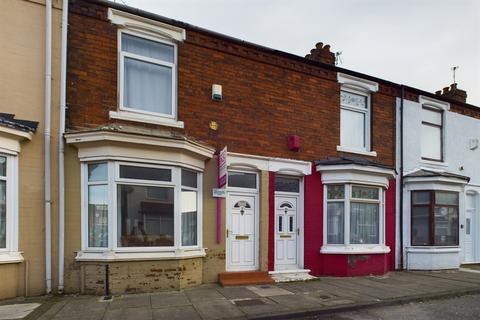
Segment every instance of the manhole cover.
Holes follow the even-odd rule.
[[[238,306],[251,306],[260,305],[264,305],[265,303],[263,300],[259,299],[247,299],[243,300],[237,300],[233,302]]]

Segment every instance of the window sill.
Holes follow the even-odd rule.
[[[20,263],[24,261],[24,259],[22,253],[23,252],[4,252],[0,253],[0,264]]]
[[[378,154],[374,151],[368,151],[356,149],[341,146],[337,146],[337,151],[343,152],[350,153],[358,154],[367,156],[376,157],[377,155]]]
[[[447,163],[443,161],[435,161],[423,159],[422,160],[421,158],[420,163],[425,164],[431,166],[444,167],[448,167],[448,163]]]
[[[321,247],[320,253],[325,254],[383,254],[391,252],[390,247],[383,245],[378,245],[372,244],[374,245],[325,245]]]
[[[110,119],[117,119],[138,122],[147,123],[178,128],[184,128],[184,122],[166,118],[151,116],[153,115],[147,115],[133,112],[123,111],[110,111],[109,114]]]
[[[406,252],[413,253],[458,253],[462,250],[457,246],[447,246],[443,247],[439,246],[416,246],[414,247],[407,247],[405,248]]]
[[[206,256],[205,250],[203,249],[186,250],[182,249],[178,249],[173,251],[155,252],[136,252],[128,251],[130,252],[108,251],[99,252],[87,251],[79,251],[75,257],[76,261],[98,261],[102,262],[115,261],[136,261],[159,260],[176,260],[202,257]]]

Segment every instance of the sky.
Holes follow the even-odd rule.
[[[128,5],[261,45],[305,57],[318,41],[331,45],[332,52],[341,52],[341,67],[432,92],[439,90],[453,83],[452,67],[457,66],[456,79],[459,88],[467,91],[467,103],[480,106],[480,0],[301,0],[114,0]]]

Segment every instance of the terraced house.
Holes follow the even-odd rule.
[[[285,279],[307,279],[312,276],[336,276],[379,275],[398,269],[433,269],[458,268],[461,263],[480,261],[479,183],[478,179],[480,108],[466,103],[466,93],[454,86],[435,94],[338,67],[329,46],[318,42],[305,58],[261,46],[113,2],[98,0],[70,0],[63,19],[64,35],[61,47],[67,58],[53,63],[66,75],[60,95],[60,114],[54,116],[61,139],[51,141],[60,154],[53,174],[59,186],[52,191],[53,217],[34,224],[45,227],[45,245],[36,252],[46,269],[27,269],[26,260],[10,261],[39,281],[45,280],[46,287],[30,293],[55,292],[103,294],[107,284],[114,294],[179,289],[217,281],[224,285],[263,283]],[[4,133],[12,140],[30,140],[40,119],[21,113],[22,118],[36,122],[17,121],[11,114],[0,116],[0,133],[6,125],[17,133]],[[22,212],[11,219],[19,204],[3,195],[11,238],[22,244],[27,237],[23,224],[30,220]],[[15,171],[3,171],[0,161],[0,183],[18,184]],[[15,155],[0,147],[0,160],[15,163]],[[1,297],[29,294],[19,289]],[[23,277],[17,275],[15,286],[21,286]],[[21,247],[10,250],[21,257]],[[51,266],[53,260],[53,275],[45,271]]]

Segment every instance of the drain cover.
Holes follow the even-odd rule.
[[[266,303],[261,299],[247,299],[243,300],[237,300],[233,302],[238,306],[252,306],[259,305],[263,305]]]

